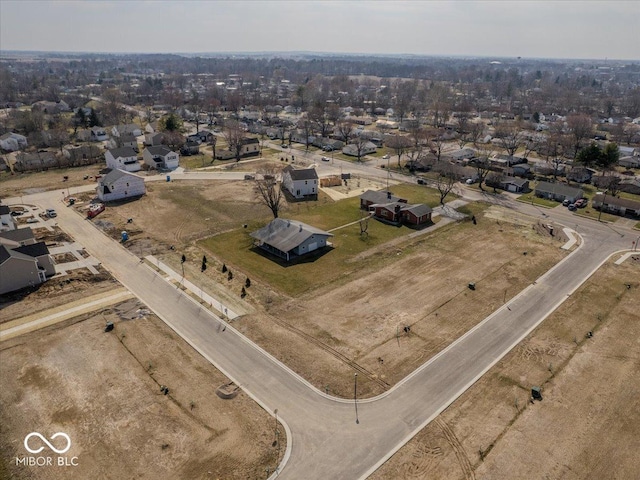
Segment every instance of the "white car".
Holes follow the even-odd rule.
[[[382,158],[383,159],[390,159],[390,155],[389,154],[385,154]]]
[[[321,160],[327,162],[328,162],[331,160],[327,157],[323,156],[322,158],[321,156]]]

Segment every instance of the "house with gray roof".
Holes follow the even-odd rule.
[[[141,170],[141,167],[138,161],[137,154],[131,147],[123,147],[121,148],[116,148],[108,150],[105,154],[105,158],[107,167],[113,169],[121,169],[129,172],[133,172]]]
[[[7,230],[11,230],[11,231],[15,230],[17,226],[15,221],[12,215],[9,207],[5,205],[0,205],[0,232]]]
[[[173,170],[179,166],[179,157],[178,153],[174,152],[165,145],[159,145],[155,146],[146,147],[142,154],[144,163],[152,169],[165,170]]]
[[[282,184],[287,191],[296,199],[311,198],[317,198],[318,188],[318,176],[315,168],[301,169],[296,169],[289,165],[282,171]]]
[[[636,218],[640,218],[640,202],[625,198],[620,198],[610,195],[599,193],[592,198],[592,205],[595,209],[622,216],[628,216]]]
[[[26,227],[8,231],[0,232],[0,243],[8,246],[12,248],[24,245],[28,245],[36,243],[32,228]]]
[[[127,198],[137,197],[146,194],[145,182],[143,178],[121,169],[114,169],[106,175],[98,180],[97,193],[98,198],[104,202],[120,200]]]
[[[407,200],[393,195],[390,191],[380,191],[368,190],[360,195],[360,208],[368,211],[373,204],[381,204],[398,202],[407,204]]]
[[[254,245],[289,262],[297,257],[304,255],[331,245],[328,239],[334,235],[299,221],[277,218],[264,227],[256,231],[251,233],[251,237],[255,239]]]
[[[561,202],[568,200],[573,203],[580,198],[583,198],[584,192],[579,188],[572,187],[559,183],[539,182],[534,191],[536,196],[541,198],[545,198]]]
[[[42,283],[55,274],[55,263],[44,242],[34,243],[12,243],[0,242],[0,295]],[[32,232],[30,228],[21,230]]]

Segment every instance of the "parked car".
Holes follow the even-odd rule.
[[[472,185],[474,182],[475,184],[474,179],[470,178],[465,181],[465,183],[468,185]]]
[[[389,154],[385,154],[382,158],[383,159],[390,159],[390,155]]]
[[[37,223],[40,221],[37,218],[31,217],[28,220],[27,218],[27,223]]]
[[[573,211],[577,210],[577,206],[573,203],[572,203],[570,204],[569,204],[567,208],[569,209],[567,210]]]
[[[425,185],[426,183],[425,179],[421,178],[418,178],[417,181],[418,184],[421,185]]]
[[[326,146],[323,146],[322,150],[328,152],[330,152],[334,150],[334,148],[333,147],[329,145],[324,145]]]
[[[327,162],[328,162],[331,160],[327,157],[323,156],[322,158],[321,156],[321,160]]]
[[[577,208],[584,208],[586,207],[588,203],[587,199],[581,198],[577,200],[576,201],[574,204]]]
[[[54,218],[57,217],[57,212],[54,210],[56,209],[47,209],[46,212],[46,216],[50,218]]]
[[[572,202],[568,199],[565,199],[562,203],[563,206],[568,207],[571,203]]]

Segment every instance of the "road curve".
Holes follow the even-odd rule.
[[[278,410],[278,417],[286,426],[288,437],[287,451],[278,479],[348,479],[365,478],[468,388],[566,299],[614,252],[627,247],[631,236],[590,220],[570,217],[565,223],[571,227],[575,224],[583,238],[582,246],[513,299],[383,395],[373,399],[353,401],[332,398],[317,390],[298,375],[229,326],[223,331],[220,319],[172,285],[116,242],[103,235],[93,224],[67,208],[58,208],[58,225],[84,246],[94,256],[126,287],[190,344],[268,411]],[[29,202],[49,208],[60,191],[22,197]],[[539,210],[529,205],[513,204],[513,210],[540,216]],[[565,220],[565,212],[549,210],[545,218]]]

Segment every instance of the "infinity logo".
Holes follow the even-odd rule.
[[[66,439],[67,443],[66,447],[62,449],[58,449],[53,446],[44,436],[37,432],[31,432],[25,437],[24,441],[24,445],[26,449],[31,453],[36,454],[41,452],[46,447],[42,446],[37,449],[30,448],[29,443],[29,439],[32,437],[37,437],[41,439],[51,450],[58,454],[62,454],[67,452],[71,447],[71,442],[70,438],[67,434],[62,432],[58,432],[51,436],[51,440],[52,440],[58,437],[62,437]]]

